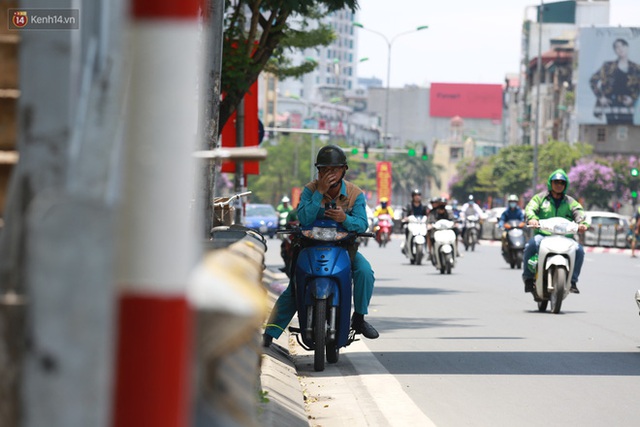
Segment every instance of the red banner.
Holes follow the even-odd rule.
[[[258,137],[259,132],[258,125],[258,84],[256,80],[244,97],[244,146],[256,146],[259,144]],[[221,142],[222,147],[236,147],[236,129],[235,127],[237,114],[235,111],[222,129]],[[259,175],[259,161],[246,161],[244,164],[244,171],[245,175],[250,174]],[[229,161],[222,162],[222,172],[231,173],[235,173],[235,162]]]
[[[381,198],[385,197],[389,200],[389,204],[391,204],[392,180],[392,171],[391,162],[385,161],[377,162],[376,167],[376,179],[377,183],[378,203],[379,204]]]

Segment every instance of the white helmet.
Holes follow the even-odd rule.
[[[289,203],[290,201],[290,199],[286,196],[284,196],[281,201],[283,203]]]

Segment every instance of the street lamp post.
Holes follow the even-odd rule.
[[[536,67],[536,73],[537,77],[536,84],[536,104],[534,137],[533,154],[533,176],[532,180],[533,192],[532,194],[535,195],[537,190],[536,190],[538,179],[538,150],[540,126],[541,121],[540,112],[540,98],[542,71],[542,29],[544,6],[543,0],[541,0],[540,3],[538,17],[538,53]]]
[[[361,23],[354,22],[353,25],[358,28],[369,31],[382,37],[387,44],[388,51],[387,60],[386,92],[385,97],[385,112],[383,136],[383,157],[385,161],[387,157],[387,147],[386,138],[388,138],[389,107],[390,79],[391,51],[393,42],[400,36],[423,30],[429,28],[426,25],[417,27],[416,29],[400,33],[389,39],[383,33],[364,27]]]

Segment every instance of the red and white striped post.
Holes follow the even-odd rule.
[[[131,29],[129,42],[131,70],[124,162],[123,200],[119,227],[118,266],[119,302],[115,396],[113,419],[113,427],[182,427],[190,425],[191,399],[191,373],[192,311],[186,299],[187,278],[194,264],[197,249],[189,203],[194,195],[195,164],[192,155],[195,147],[199,107],[196,87],[200,72],[200,45],[198,31],[199,0],[131,0]]]

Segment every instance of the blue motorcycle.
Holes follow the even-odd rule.
[[[355,250],[357,237],[375,237],[372,233],[357,233],[347,231],[333,220],[322,219],[315,221],[311,227],[304,227],[293,230],[295,243],[299,248],[293,273],[294,291],[300,328],[289,327],[290,331],[295,334],[299,344],[308,351],[314,350],[314,371],[323,371],[325,366],[325,350],[327,363],[337,363],[339,358],[339,350],[355,341],[355,332],[350,328],[352,297],[352,275],[349,248]]]

